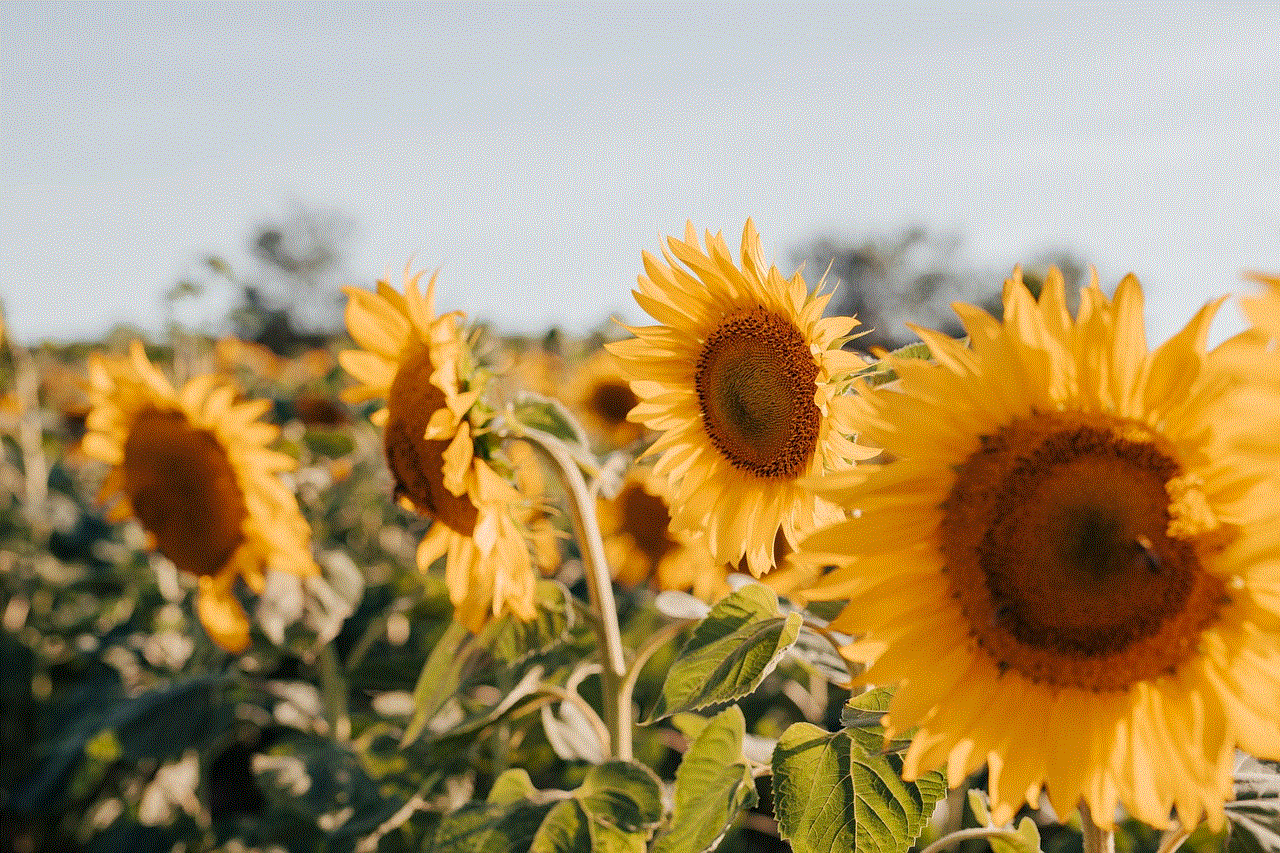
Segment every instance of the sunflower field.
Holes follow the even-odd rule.
[[[653,323],[579,338],[511,339],[468,321],[465,305],[437,305],[436,275],[415,270],[346,292],[345,335],[284,356],[246,340],[183,335],[162,346],[129,337],[96,345],[28,348],[6,339],[0,359],[0,683],[0,847],[17,851],[341,851],[700,853],[707,851],[1050,853],[1280,852],[1280,278],[1264,275],[1204,307],[1170,340],[1148,347],[1138,279],[1069,292],[1061,274],[1009,277],[997,315],[957,303],[964,338],[912,326],[920,342],[893,352],[860,345],[860,320],[829,314],[830,286],[774,267],[749,221],[736,242],[692,227],[640,260],[634,298]],[[1226,298],[1239,299],[1246,330],[1211,348],[1209,326]]]

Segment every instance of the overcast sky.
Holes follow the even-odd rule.
[[[438,301],[510,331],[586,330],[615,312],[640,319],[630,296],[641,257],[689,220],[736,239],[747,216],[755,218],[769,256],[788,268],[788,251],[818,234],[862,237],[916,224],[964,233],[963,261],[999,271],[1052,247],[1068,247],[1096,264],[1106,286],[1133,270],[1148,288],[1152,335],[1166,338],[1213,294],[1243,288],[1241,269],[1280,269],[1280,3],[1143,3],[1114,2],[937,8],[923,5],[602,6],[27,5],[0,4],[0,192],[0,290],[11,330],[20,340],[94,338],[119,321],[160,330],[162,294],[212,252],[249,278],[258,272],[245,247],[256,224],[286,217],[299,206],[342,214],[354,225],[344,264],[350,282],[367,284],[387,267],[442,266]],[[226,311],[231,286],[218,284],[188,319],[210,325]]]

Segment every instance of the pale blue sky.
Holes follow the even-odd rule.
[[[629,294],[644,251],[689,220],[736,239],[747,216],[754,217],[769,255],[785,267],[789,249],[817,234],[883,234],[910,223],[965,232],[964,261],[995,270],[1054,246],[1069,246],[1096,263],[1107,286],[1131,269],[1149,286],[1152,335],[1166,338],[1214,293],[1243,289],[1241,268],[1280,269],[1280,4],[1122,2],[935,8],[931,5],[600,6],[0,5],[0,191],[0,293],[18,339],[97,337],[115,321],[159,329],[161,294],[209,251],[225,255],[245,275],[256,271],[243,246],[255,222],[285,216],[295,204],[342,212],[356,224],[346,271],[359,284],[414,257],[422,267],[442,266],[438,301],[511,331],[586,330],[616,312],[640,319]],[[219,316],[225,291],[190,309],[201,323]]]

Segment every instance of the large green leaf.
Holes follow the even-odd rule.
[[[658,700],[645,722],[653,722],[680,711],[698,709],[739,698],[752,692],[771,671],[796,640],[803,620],[798,613],[781,616],[775,592],[760,584],[748,584],[720,601],[697,627],[669,670]]]
[[[855,849],[864,853],[905,853],[923,829],[935,803],[945,795],[946,785],[939,773],[930,773],[914,783],[905,783],[900,776],[900,761],[895,754],[882,752],[884,740],[868,749],[870,729],[848,729],[832,733],[807,723],[797,723],[785,730],[773,754],[773,791],[779,831],[797,853],[825,853],[837,849]]]
[[[750,769],[742,757],[742,745],[745,729],[743,714],[737,705],[732,705],[708,722],[686,752],[676,773],[673,816],[670,828],[658,839],[653,853],[700,853],[713,849],[740,812],[756,803],[757,797]]]
[[[256,780],[265,800],[263,831],[272,824],[290,827],[296,834],[295,843],[306,843],[305,849],[317,849],[322,846],[328,851],[348,851],[400,808],[403,803],[398,797],[386,795],[381,785],[366,772],[360,756],[346,745],[316,736],[297,734],[275,743],[269,752],[255,756],[253,763]]]
[[[430,849],[444,853],[473,853],[526,850],[536,853],[575,853],[587,850],[609,853],[644,853],[648,839],[662,814],[660,781],[650,770],[636,763],[614,761],[589,768],[581,786],[572,792],[536,792],[524,771],[509,771],[497,780],[486,803],[471,803],[443,818]]]

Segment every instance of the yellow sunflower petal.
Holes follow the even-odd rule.
[[[195,604],[197,616],[212,640],[220,647],[233,654],[242,653],[250,644],[250,626],[247,615],[228,584],[213,576],[205,576],[200,578]]]

